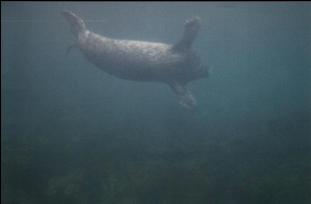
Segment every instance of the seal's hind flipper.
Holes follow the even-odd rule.
[[[195,39],[200,28],[200,19],[199,17],[195,17],[191,19],[186,21],[185,23],[184,32],[182,37],[181,40],[176,43],[172,48],[173,51],[184,51],[190,49],[192,44]]]
[[[70,11],[62,11],[61,13],[69,23],[71,26],[71,30],[74,35],[77,36],[81,33],[86,31],[86,26],[83,20],[78,16],[72,12]]]

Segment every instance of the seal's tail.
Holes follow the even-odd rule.
[[[74,35],[77,36],[81,33],[86,31],[86,26],[83,20],[75,14],[73,12],[69,11],[62,11],[62,13],[61,13],[66,19],[70,24],[71,26],[71,30]]]

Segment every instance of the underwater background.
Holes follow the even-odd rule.
[[[190,204],[307,204],[311,202],[311,2],[55,2],[1,2],[1,9],[1,203],[6,204],[67,204],[71,203],[78,204]],[[199,103],[195,111],[188,111],[178,104],[177,99],[168,86],[160,83],[126,81],[111,76],[100,70],[87,61],[76,48],[66,55],[66,50],[74,41],[69,25],[59,13],[64,10],[71,10],[84,19],[89,30],[114,38],[153,41],[171,43],[177,42],[183,31],[184,21],[194,16],[200,16],[202,27],[193,47],[202,58],[203,63],[214,68],[209,78],[191,82],[190,88]]]

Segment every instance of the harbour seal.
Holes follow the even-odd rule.
[[[200,19],[196,17],[186,21],[183,36],[176,44],[169,44],[153,42],[114,39],[104,36],[99,35],[87,29],[84,21],[77,15],[70,11],[63,11],[62,14],[69,23],[73,34],[76,38],[76,42],[70,49],[75,46],[79,48],[87,59],[97,67],[110,74],[119,78],[137,81],[153,81],[162,82],[168,84],[179,98],[179,103],[185,107],[191,109],[195,107],[197,103],[195,99],[186,87],[188,82],[201,78],[207,77],[209,73],[208,69],[202,65],[198,56],[191,48],[191,46],[196,37],[200,27]]]

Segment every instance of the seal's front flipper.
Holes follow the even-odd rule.
[[[186,50],[190,49],[192,44],[195,39],[200,28],[200,19],[199,17],[195,17],[191,19],[186,21],[183,35],[180,41],[177,42],[172,48],[173,51],[178,51],[182,52]]]
[[[78,44],[75,43],[71,45],[67,48],[66,53],[66,55],[68,55],[72,49],[78,47]]]
[[[171,86],[171,87],[173,91],[179,98],[179,103],[183,106],[189,109],[193,109],[197,104],[196,100],[192,95],[188,89],[182,84],[178,82],[172,82],[168,84]]]

